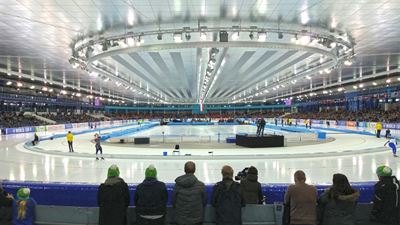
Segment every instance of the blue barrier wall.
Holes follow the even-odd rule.
[[[16,191],[21,187],[29,187],[31,190],[31,196],[41,205],[77,206],[84,207],[92,207],[97,206],[97,195],[98,185],[81,184],[73,183],[54,183],[32,182],[18,182],[4,181],[3,186],[4,190],[15,195]],[[267,204],[271,204],[275,202],[283,202],[284,194],[287,190],[288,184],[263,184],[262,187],[263,193],[267,199]],[[361,203],[369,203],[372,201],[374,194],[374,183],[370,182],[365,182],[361,183],[352,183],[353,187],[359,190],[361,194],[359,201]],[[131,205],[133,205],[133,197],[136,189],[136,185],[130,184],[129,188],[131,196]],[[171,196],[174,184],[167,184],[167,188],[169,196],[169,206],[171,203]],[[206,185],[206,190],[210,201],[213,185]],[[328,186],[326,185],[316,185],[320,195]]]

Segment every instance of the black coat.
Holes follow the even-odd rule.
[[[12,208],[12,206],[13,200],[6,197],[6,193],[4,192],[0,189],[0,224],[3,225],[12,225],[13,206]]]
[[[98,192],[98,204],[100,208],[99,215],[99,225],[127,225],[127,210],[130,201],[129,194],[128,186],[123,179],[119,178],[108,178],[106,182],[100,185]]]
[[[175,179],[176,184],[173,191],[172,198],[172,203],[174,210],[174,218],[175,222],[179,225],[186,224],[193,224],[202,223],[204,219],[204,208],[207,203],[207,194],[205,190],[205,185],[194,176],[194,174],[186,174]]]
[[[262,192],[261,185],[257,180],[257,175],[253,174],[248,174],[245,178],[241,180],[240,185],[240,186],[244,200],[246,204],[262,204],[263,202],[263,196]]]
[[[399,219],[400,215],[400,206],[399,208],[400,200],[400,186],[399,181],[393,176],[391,177],[381,177],[381,180],[374,185],[375,191],[375,196],[373,202],[373,208],[371,212],[371,221],[372,221],[387,225],[399,225],[400,223]]]
[[[168,199],[168,195],[166,187],[164,183],[159,181],[155,178],[146,178],[142,183],[138,185],[135,194],[134,200],[136,208],[136,213],[139,215],[166,215],[166,207]]]
[[[355,219],[354,214],[359,196],[360,196],[359,192],[355,191],[354,193],[347,195],[339,195],[337,200],[330,197],[330,189],[324,192],[321,196],[318,201],[318,206],[320,213],[320,224],[325,225],[354,225]]]
[[[241,193],[240,184],[235,182],[231,179],[224,179],[223,181],[219,182],[215,185],[213,189],[212,200],[212,204],[215,208],[216,216],[216,225],[242,225],[241,209],[245,206],[245,203]]]

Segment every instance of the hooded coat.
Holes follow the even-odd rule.
[[[142,183],[138,185],[135,194],[134,200],[136,208],[136,213],[139,215],[166,215],[166,207],[168,199],[168,194],[166,188],[165,183],[161,182],[154,178],[147,177]]]
[[[175,183],[176,183],[172,194],[172,205],[174,209],[174,216],[175,222],[179,225],[189,225],[193,224],[202,223],[204,219],[204,208],[207,203],[207,194],[205,190],[205,186],[203,182],[199,181],[193,174],[186,174],[176,178]]]
[[[116,177],[111,177],[106,180],[106,182],[100,185],[98,191],[98,204],[100,209],[99,214],[99,225],[127,225],[127,209],[129,205],[130,201],[128,186],[122,178]]]
[[[319,224],[326,225],[354,225],[355,220],[354,214],[360,193],[357,191],[351,194],[345,195],[339,195],[337,200],[333,199],[330,195],[330,189],[329,189],[323,193],[319,199],[318,202],[319,209],[321,210],[321,214],[320,219],[322,219]]]
[[[240,181],[240,185],[243,197],[244,200],[246,204],[262,204],[263,202],[263,196],[262,192],[261,185],[257,180],[258,180],[258,176],[255,174],[248,174],[245,178]]]
[[[373,202],[373,207],[371,213],[371,221],[387,225],[396,225],[400,224],[400,185],[398,181],[395,176],[387,177],[381,177],[380,181],[376,183],[374,187],[375,191],[375,194]]]
[[[10,225],[12,224],[13,208],[13,199],[8,198],[7,199],[6,194],[0,186],[0,224],[3,225]]]

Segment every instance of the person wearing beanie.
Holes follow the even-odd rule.
[[[376,173],[379,179],[379,181],[375,184],[374,189],[375,195],[373,201],[373,207],[371,213],[371,224],[394,225],[400,225],[400,186],[399,182],[396,177],[392,175],[392,170],[389,166],[382,165],[377,168]]]
[[[216,225],[242,225],[241,210],[245,206],[245,202],[242,196],[241,188],[239,183],[233,181],[233,170],[231,166],[225,165],[221,171],[222,176],[222,180],[214,185],[212,195],[212,206],[215,207],[216,219]]]
[[[127,210],[130,203],[130,198],[128,186],[126,182],[121,178],[119,177],[120,173],[118,166],[112,164],[108,169],[106,181],[99,186],[98,193],[97,195],[99,208],[99,225],[127,225]]]
[[[26,187],[22,188],[20,188],[17,192],[17,198],[13,203],[13,225],[33,225],[35,220],[35,209],[37,204],[35,200],[34,199],[30,197],[30,189]]]
[[[168,199],[167,189],[165,183],[158,181],[157,176],[157,170],[153,165],[149,165],[145,171],[145,178],[143,182],[137,186],[134,198],[134,202],[136,207],[136,225],[164,225],[165,223],[166,208]]]
[[[249,167],[247,175],[242,179],[241,179],[240,183],[242,194],[246,204],[263,204],[263,197],[264,199],[262,192],[261,185],[258,181],[258,170],[254,166],[250,166],[252,167]]]
[[[1,182],[0,185],[0,224],[3,225],[12,225],[13,207],[13,196],[9,194],[4,191]]]
[[[180,176],[175,179],[175,184],[172,195],[172,205],[174,213],[174,218],[175,222],[179,225],[202,225],[204,220],[204,213],[207,202],[208,197],[206,192],[204,183],[198,180],[194,174],[196,170],[196,166],[194,162],[189,161],[184,164],[184,170],[185,174]]]

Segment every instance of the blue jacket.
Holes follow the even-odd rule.
[[[17,219],[18,215],[18,209],[17,200],[14,200],[13,205],[13,225],[33,225],[35,220],[35,208],[37,204],[35,200],[32,198],[31,198],[27,200],[26,211],[26,216],[24,220]]]

